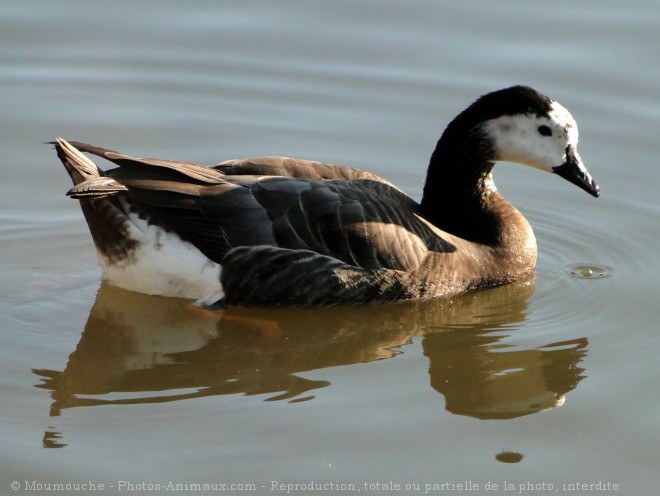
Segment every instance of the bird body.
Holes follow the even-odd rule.
[[[90,229],[105,276],[112,284],[139,292],[197,299],[200,304],[280,306],[340,305],[426,299],[453,295],[475,288],[508,283],[534,270],[537,244],[528,221],[497,192],[491,173],[496,160],[516,161],[556,173],[597,196],[599,191],[577,155],[577,126],[566,109],[530,88],[517,86],[483,96],[449,124],[430,160],[422,202],[417,202],[390,183],[370,172],[330,164],[282,157],[259,157],[227,161],[211,167],[172,161],[138,158],[90,145],[57,139],[54,145],[75,186],[67,194],[79,200]],[[89,153],[112,161],[118,167],[104,172],[83,154]]]

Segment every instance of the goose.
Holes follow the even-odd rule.
[[[470,290],[509,283],[531,273],[535,267],[538,247],[531,227],[525,217],[498,192],[493,180],[493,168],[496,161],[516,162],[558,175],[598,198],[600,190],[577,153],[578,127],[567,108],[528,86],[514,86],[483,95],[448,124],[431,156],[420,203],[386,180],[368,171],[308,160],[269,156],[231,160],[209,167],[184,162],[135,157],[103,148],[60,138],[52,142],[74,185],[66,195],[79,201],[93,239],[105,280],[116,286],[143,293],[194,299],[199,306],[322,306],[366,304],[451,297]],[[103,171],[85,153],[103,158],[119,167]]]

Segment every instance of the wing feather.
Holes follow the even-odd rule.
[[[126,195],[139,212],[194,244],[212,260],[220,263],[229,251],[238,247],[267,246],[292,250],[310,250],[322,256],[334,258],[349,266],[372,270],[389,269],[400,271],[413,271],[423,262],[429,251],[455,251],[454,247],[415,214],[419,208],[416,202],[388,182],[369,172],[316,162],[279,157],[260,157],[225,162],[211,168],[183,162],[138,158],[86,144],[71,142],[78,150],[103,157],[120,166],[107,172],[108,179],[95,179],[99,184],[80,185],[80,195],[109,194]],[[110,193],[101,190],[108,181],[115,186]]]

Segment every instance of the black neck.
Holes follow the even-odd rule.
[[[497,214],[492,211],[490,203],[493,195],[500,196],[492,190],[493,151],[490,145],[481,131],[477,127],[466,132],[455,120],[447,129],[439,141],[431,158],[420,206],[422,215],[433,224],[446,232],[471,241],[491,245],[499,241],[499,224]]]

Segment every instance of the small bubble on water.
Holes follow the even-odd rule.
[[[613,269],[611,267],[604,265],[581,263],[579,264],[575,264],[569,265],[563,268],[563,273],[571,277],[581,279],[602,279],[612,277],[613,273]]]

